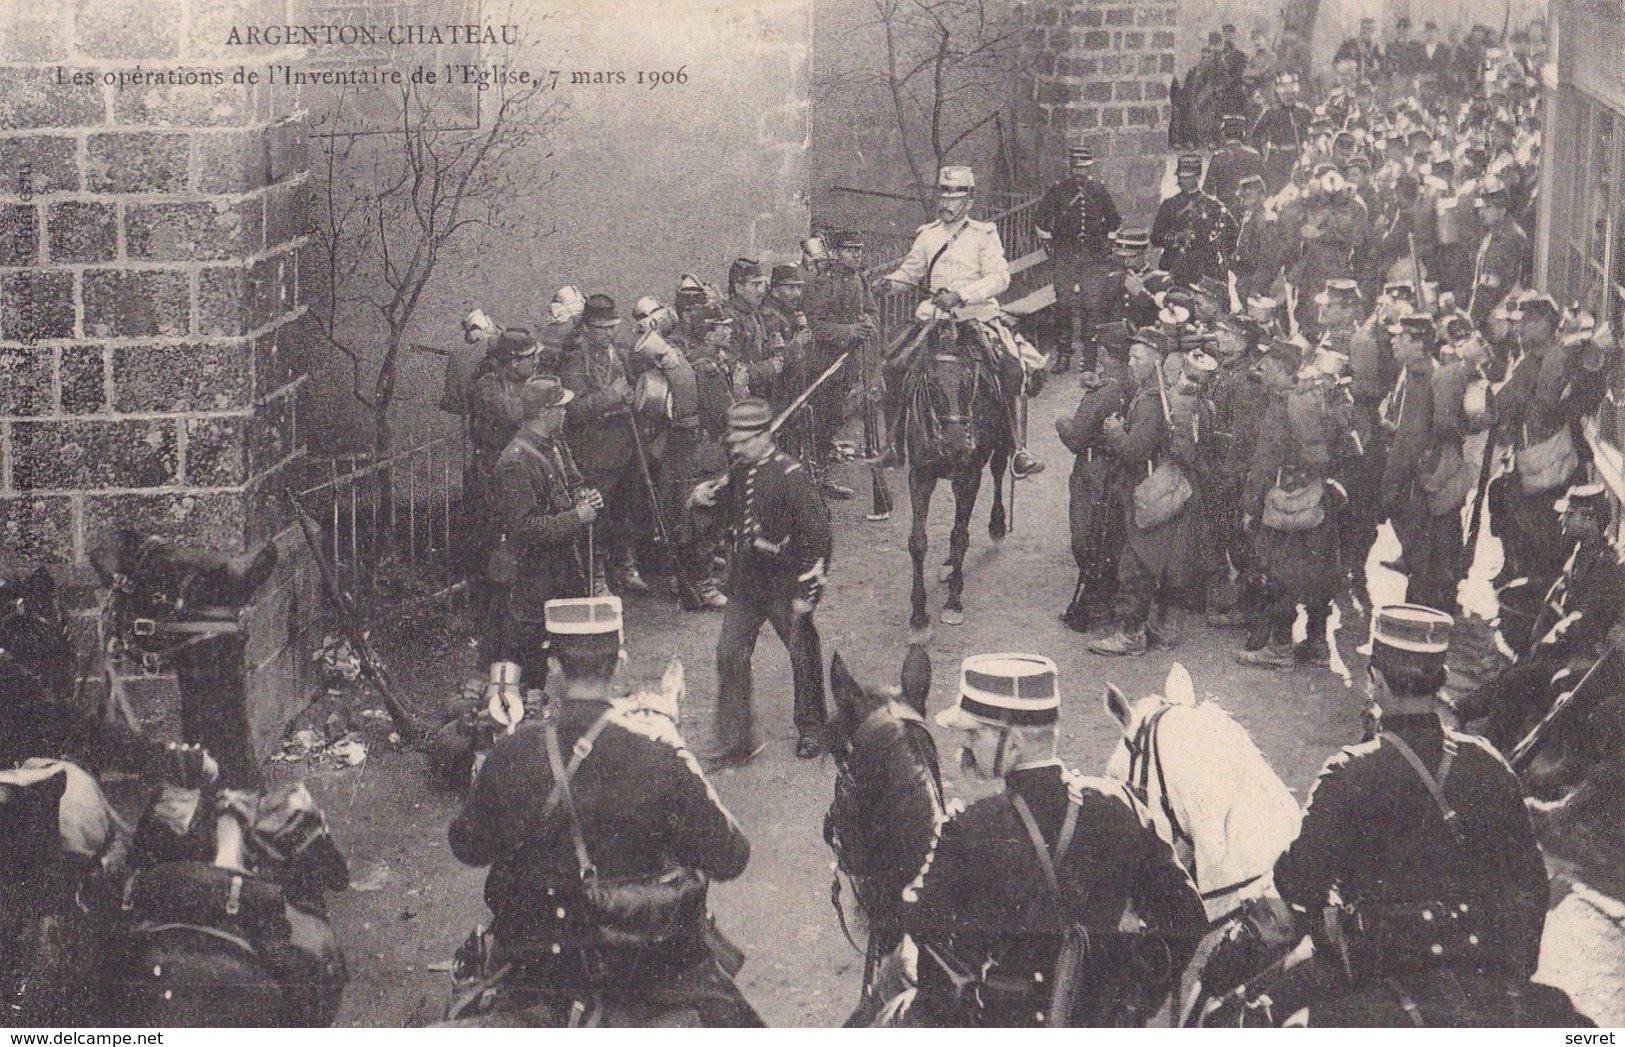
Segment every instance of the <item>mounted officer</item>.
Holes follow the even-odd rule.
[[[591,576],[578,540],[596,519],[604,503],[599,491],[583,486],[569,449],[559,437],[573,393],[551,377],[539,377],[526,383],[519,392],[525,420],[499,459],[496,470],[501,510],[501,542],[492,557],[492,580],[507,588],[498,648],[490,657],[520,664],[523,682],[535,690],[545,686],[547,637],[543,612],[546,600],[586,592]]]
[[[898,268],[886,277],[894,288],[924,291],[931,296],[915,315],[929,314],[934,322],[950,322],[958,336],[970,338],[978,346],[1000,385],[1013,454],[1011,471],[1018,479],[1041,472],[1044,467],[1024,446],[1015,408],[1025,381],[1026,365],[992,326],[1000,316],[997,296],[1010,285],[1009,267],[996,225],[968,217],[976,183],[970,167],[946,166],[939,171],[937,220],[918,227],[911,249]],[[901,440],[903,424],[902,391],[905,376],[918,361],[911,359],[889,359],[884,362],[885,386],[883,400],[890,446],[872,463],[883,468],[902,464]]]
[[[732,590],[717,640],[717,729],[720,751],[708,759],[713,767],[738,766],[756,754],[752,722],[752,656],[762,624],[770,623],[788,649],[793,677],[797,757],[810,760],[822,754],[822,731],[827,718],[820,640],[812,615],[823,594],[833,549],[829,513],[807,469],[775,446],[770,404],[747,398],[729,409],[727,444],[732,466],[725,478],[698,485],[690,500],[698,507],[715,507],[725,486],[728,491],[727,517],[733,525]]]
[[[1265,987],[1277,1016],[1285,1016],[1323,996],[1445,967],[1527,979],[1535,971],[1549,894],[1546,870],[1515,773],[1485,740],[1443,727],[1438,714],[1452,616],[1431,608],[1399,603],[1376,611],[1367,691],[1380,716],[1380,733],[1343,750],[1325,764],[1311,792],[1299,835],[1273,867],[1275,886],[1289,911],[1275,914],[1289,925],[1283,941],[1307,932],[1314,939],[1315,960],[1289,973],[1287,983]]]
[[[1151,244],[1164,249],[1160,263],[1175,284],[1191,288],[1204,276],[1223,283],[1236,242],[1235,220],[1223,203],[1198,188],[1202,172],[1202,158],[1196,154],[1185,154],[1176,163],[1176,175],[1179,191],[1159,205],[1150,234]]]
[[[1072,951],[1079,937],[1089,941],[1078,976],[1086,983],[1109,978],[1144,979],[1148,973],[1127,960],[1146,937],[1117,933],[1129,905],[1148,935],[1161,936],[1169,972],[1178,972],[1207,923],[1195,887],[1169,847],[1150,826],[1149,814],[1116,781],[1070,774],[1057,756],[1060,697],[1054,661],[1034,654],[993,654],[963,660],[956,704],[937,715],[938,724],[962,733],[959,764],[965,774],[986,782],[1004,782],[1005,791],[963,808],[954,803],[917,878],[904,892],[903,924],[920,947],[918,993],[904,1019],[908,1025],[941,1027],[1036,1027],[1070,1024],[1074,985],[1060,974],[1063,947]],[[1146,986],[1129,983],[1116,1008],[1076,1016],[1077,1024],[1140,1024],[1161,1001]]]
[[[1091,148],[1077,144],[1068,149],[1069,176],[1048,187],[1033,215],[1034,231],[1051,257],[1057,328],[1055,373],[1064,373],[1069,369],[1076,339],[1083,346],[1082,367],[1090,372],[1096,368],[1098,353],[1091,334],[1101,319],[1106,276],[1111,266],[1111,237],[1122,221],[1108,188],[1089,176],[1095,162]]]
[[[448,836],[453,854],[466,865],[491,866],[484,897],[494,916],[483,962],[488,971],[510,968],[505,984],[518,986],[547,1006],[560,1026],[592,1007],[601,1022],[687,1007],[697,1011],[704,1026],[761,1026],[760,1020],[716,961],[707,939],[707,881],[735,879],[751,857],[749,843],[678,734],[676,721],[611,705],[611,684],[625,662],[618,597],[551,600],[545,606],[547,632],[551,635],[549,705],[545,718],[527,720],[494,746]],[[643,903],[648,920],[627,919],[635,905],[616,905],[617,900]]]

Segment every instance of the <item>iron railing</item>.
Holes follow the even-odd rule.
[[[413,447],[381,457],[365,453],[312,460],[309,485],[298,495],[305,509],[322,526],[327,555],[369,622],[383,619],[424,602],[451,598],[465,591],[458,562],[464,452],[461,434],[428,440]]]

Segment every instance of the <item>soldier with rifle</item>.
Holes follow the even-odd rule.
[[[843,352],[865,346],[878,332],[875,301],[862,274],[864,242],[860,233],[842,230],[830,232],[824,240],[831,255],[807,297],[806,310],[815,342],[809,375],[818,374]],[[827,468],[820,481],[823,492],[837,498],[851,495],[851,490],[835,481],[826,470],[841,458],[835,447],[855,369],[864,387],[866,406],[873,352],[866,347],[860,355],[861,368],[843,370],[816,392],[810,402],[815,433],[814,442],[819,463]],[[874,443],[869,430],[871,409],[865,408],[865,443]]]

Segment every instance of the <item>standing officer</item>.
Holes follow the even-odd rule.
[[[559,438],[573,393],[553,378],[541,377],[528,382],[520,392],[525,420],[499,459],[496,472],[501,508],[502,543],[493,558],[493,574],[508,587],[500,648],[491,659],[518,662],[524,683],[535,690],[546,682],[544,606],[546,600],[585,593],[591,578],[576,541],[597,518],[604,503],[597,490],[583,488],[568,448]]]
[[[1109,328],[1123,333],[1156,324],[1161,307],[1157,296],[1172,287],[1167,272],[1149,267],[1146,259],[1150,241],[1149,229],[1139,228],[1120,228],[1113,237],[1113,255],[1115,267],[1107,276],[1102,310],[1094,332],[1095,338],[1105,338]]]
[[[1264,176],[1271,194],[1277,193],[1290,182],[1304,145],[1310,139],[1309,128],[1314,116],[1309,107],[1298,101],[1299,83],[1298,73],[1283,70],[1276,75],[1274,88],[1276,103],[1266,108],[1254,125],[1251,134],[1252,145],[1260,152],[1264,167]]]
[[[561,1026],[574,1005],[591,1005],[600,995],[634,1012],[694,1007],[707,1027],[761,1026],[762,1022],[719,966],[705,938],[707,902],[703,885],[669,914],[671,927],[661,939],[631,946],[608,938],[584,896],[586,858],[607,878],[665,882],[676,869],[695,871],[714,881],[732,880],[743,872],[751,855],[749,841],[719,799],[672,722],[653,726],[653,718],[611,706],[611,685],[625,661],[619,598],[551,599],[543,607],[552,641],[549,714],[528,720],[494,746],[448,836],[452,852],[463,864],[491,867],[483,894],[493,914],[491,967],[512,966],[515,978],[553,1004]]]
[[[1528,978],[1536,968],[1549,891],[1546,871],[1515,773],[1485,740],[1444,728],[1438,715],[1452,616],[1432,608],[1400,603],[1378,609],[1374,622],[1367,692],[1380,713],[1380,735],[1344,749],[1326,763],[1312,789],[1298,837],[1275,863],[1275,888],[1315,939],[1316,951],[1361,983],[1420,969],[1448,966]],[[1278,998],[1278,1013],[1290,1013],[1295,1007]]]
[[[1101,320],[1105,279],[1111,263],[1111,234],[1118,229],[1122,219],[1108,189],[1089,174],[1095,163],[1090,147],[1077,145],[1068,148],[1069,176],[1050,186],[1039,202],[1033,220],[1035,233],[1050,255],[1056,302],[1055,322],[1058,327],[1054,373],[1064,373],[1069,369],[1076,339],[1083,347],[1082,367],[1094,371],[1098,354],[1092,338],[1093,327]]]
[[[1468,305],[1469,316],[1476,326],[1482,326],[1494,310],[1514,288],[1521,286],[1528,271],[1531,248],[1528,235],[1510,216],[1508,192],[1497,180],[1485,186],[1474,202],[1479,210],[1484,230],[1474,261],[1472,289]]]
[[[939,725],[962,732],[960,766],[977,780],[1004,783],[1005,791],[958,810],[943,823],[917,879],[904,891],[903,924],[920,948],[918,993],[906,1018],[908,1024],[929,1027],[1043,1027],[1052,1020],[1052,1002],[1069,1009],[1073,1001],[1054,999],[1064,932],[1078,924],[1101,945],[1124,944],[1116,933],[1129,906],[1150,934],[1168,938],[1176,972],[1207,927],[1204,909],[1187,873],[1151,827],[1148,813],[1116,781],[1068,773],[1057,755],[1060,698],[1054,661],[1034,654],[992,654],[964,659],[956,704],[937,715]],[[1161,1001],[1142,984],[1143,999],[1123,1002],[1126,1012],[1086,1016],[1105,1024],[1140,1024]],[[1085,960],[1083,979],[1111,976],[1112,962],[1097,955]]]
[[[832,256],[816,284],[817,294],[808,298],[807,311],[814,338],[811,378],[823,373],[843,352],[875,352],[866,343],[878,333],[877,310],[870,290],[862,276],[864,243],[861,233],[843,230],[829,233],[825,239]],[[856,377],[878,365],[878,360],[870,359],[865,368],[849,364],[834,374],[811,398],[818,461],[829,467],[839,460],[835,442],[844,419],[846,399]],[[850,495],[850,490],[826,475],[824,492],[840,499],[831,484]]]
[[[645,497],[634,458],[636,451],[630,429],[631,388],[628,381],[626,351],[613,340],[620,321],[613,298],[597,293],[587,299],[580,329],[567,345],[560,366],[560,380],[573,394],[565,433],[587,483],[603,495],[606,505],[601,533],[594,542],[593,591],[599,593],[606,573],[621,593],[644,594],[650,592],[637,567],[633,539],[643,513]]]
[[[1223,143],[1210,159],[1202,187],[1204,191],[1217,199],[1228,208],[1237,209],[1237,192],[1243,178],[1252,175],[1263,176],[1263,160],[1258,150],[1247,143],[1248,121],[1244,115],[1231,114],[1221,117]]]
[[[1123,541],[1123,515],[1110,496],[1114,461],[1107,452],[1103,424],[1106,418],[1121,414],[1126,404],[1128,336],[1126,330],[1102,333],[1101,344],[1106,352],[1099,371],[1082,374],[1083,394],[1073,415],[1056,417],[1055,426],[1064,445],[1076,456],[1069,482],[1069,519],[1072,553],[1079,572],[1074,595],[1060,619],[1075,631],[1086,634],[1109,621],[1116,594],[1117,557]]]
[[[770,404],[754,398],[736,403],[728,413],[728,449],[733,465],[725,481],[700,485],[690,499],[700,506],[714,505],[723,485],[728,486],[734,539],[731,573],[732,589],[717,642],[718,689],[716,726],[720,747],[714,766],[737,766],[749,760],[756,750],[752,726],[752,656],[762,623],[770,623],[789,651],[794,685],[794,722],[798,732],[797,756],[807,760],[821,755],[826,709],[820,640],[812,615],[824,590],[833,548],[829,513],[807,469],[775,446]]]
[[[1150,235],[1152,244],[1163,249],[1160,264],[1175,284],[1191,288],[1203,275],[1223,283],[1236,242],[1236,223],[1227,208],[1215,198],[1201,191],[1202,158],[1196,154],[1186,154],[1179,158],[1175,169],[1179,192],[1159,204]]]
[[[525,419],[519,393],[535,372],[541,349],[524,329],[513,329],[493,336],[483,370],[468,393],[469,429],[471,451],[465,489],[469,507],[466,538],[471,572],[471,609],[480,620],[481,649],[477,657],[481,667],[495,660],[493,648],[499,646],[504,583],[497,580],[490,571],[500,532],[501,499],[496,473],[498,459]]]

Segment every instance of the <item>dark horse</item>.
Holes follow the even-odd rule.
[[[948,592],[940,617],[945,624],[961,624],[964,619],[962,599],[964,558],[969,545],[969,521],[980,489],[983,469],[991,465],[994,498],[988,533],[995,541],[1004,538],[1008,527],[1002,489],[1006,466],[1013,451],[1007,405],[1000,387],[994,349],[986,345],[972,324],[929,321],[915,325],[901,354],[924,356],[904,377],[903,402],[912,524],[907,545],[913,562],[910,628],[923,631],[929,624],[923,567],[928,550],[927,526],[932,496],[939,480],[949,480],[954,494],[955,510],[946,565]]]
[[[827,726],[827,740],[837,768],[835,796],[825,818],[825,837],[837,857],[837,876],[831,895],[845,930],[845,916],[840,907],[840,875],[848,879],[868,929],[861,1001],[848,1026],[868,1025],[886,998],[875,990],[881,963],[902,942],[902,891],[922,867],[944,808],[936,748],[923,718],[931,676],[930,658],[923,646],[911,645],[903,663],[901,689],[865,689],[854,680],[838,653],[831,658],[830,677],[836,714]]]

